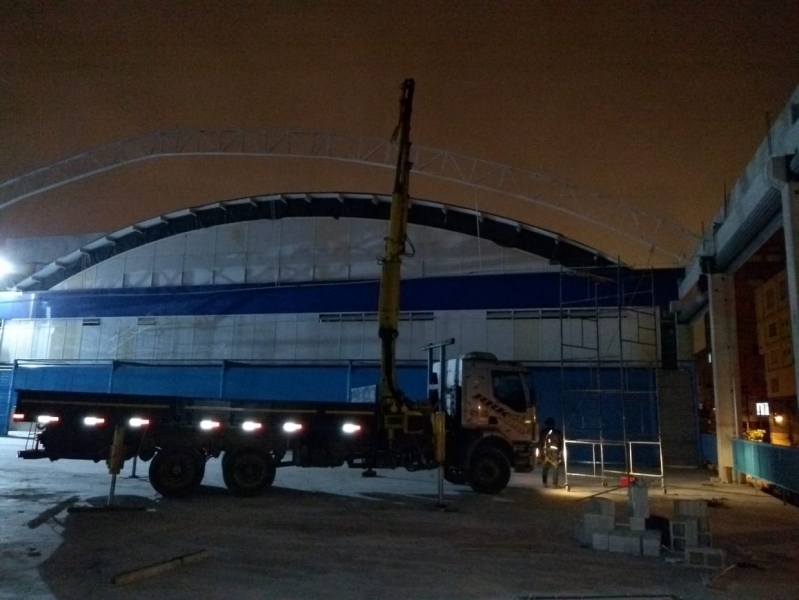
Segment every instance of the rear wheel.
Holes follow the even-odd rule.
[[[223,460],[223,477],[226,487],[234,494],[238,496],[256,496],[272,485],[276,472],[275,462],[270,454],[252,449],[245,449],[226,454]]]
[[[153,458],[149,468],[149,476],[152,487],[163,496],[169,498],[182,498],[191,495],[198,487],[204,475],[205,462],[198,451],[190,448],[167,448],[159,451]]]
[[[496,494],[502,491],[507,485],[510,479],[511,471],[510,465],[504,454],[498,450],[490,448],[476,450],[470,461],[469,470],[469,483],[473,491],[484,494]]]

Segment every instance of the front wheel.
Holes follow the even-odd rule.
[[[507,485],[510,479],[511,473],[510,465],[506,457],[498,450],[491,448],[476,450],[470,461],[469,468],[469,484],[475,492],[483,494],[496,494],[502,491]]]
[[[237,450],[226,456],[223,460],[223,477],[226,487],[234,494],[238,496],[256,496],[272,485],[276,474],[275,462],[270,454],[256,450]]]
[[[198,452],[188,448],[166,448],[157,452],[153,458],[149,468],[149,477],[152,487],[163,496],[169,498],[183,498],[192,494],[199,486],[204,474],[204,462],[198,458]]]

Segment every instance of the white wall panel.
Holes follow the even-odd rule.
[[[216,253],[216,245],[217,227],[195,230],[186,234],[186,240],[185,253],[191,255],[212,255]]]
[[[297,318],[296,359],[301,360],[314,360],[318,358],[319,337],[318,332],[319,324],[317,315],[313,314],[299,314]]]
[[[233,223],[217,227],[216,250],[217,254],[244,254],[247,249],[247,244],[248,228],[247,223]]]
[[[207,256],[200,254],[186,254],[184,262],[183,285],[210,285],[213,281],[213,264],[209,260]]]
[[[231,352],[229,358],[235,360],[248,360],[253,358],[253,345],[255,330],[255,317],[251,315],[236,316],[235,321]]]
[[[263,253],[273,257],[278,257],[281,244],[281,227],[282,221],[264,221],[254,221],[248,223],[247,244],[247,249],[248,253]]]
[[[256,360],[270,360],[275,358],[275,348],[277,323],[273,320],[264,318],[264,316],[256,316],[254,324],[254,332],[252,348],[252,358]]]
[[[153,286],[181,286],[182,278],[184,257],[181,253],[176,255],[156,255],[154,261]]]
[[[99,325],[83,325],[81,328],[81,334],[79,356],[80,360],[97,360],[99,356],[99,350],[101,335],[101,326]]]
[[[98,359],[112,359],[116,358],[116,344],[121,318],[102,318],[99,328],[98,353]]]
[[[154,359],[155,354],[156,326],[140,326],[136,332],[133,358],[137,360],[150,360]]]
[[[345,322],[339,323],[340,347],[340,358],[345,359],[361,359],[365,357],[363,349],[364,331],[368,330],[373,327],[376,337],[377,327],[376,322],[365,322],[361,321],[355,322]]]
[[[67,320],[66,325],[63,349],[62,358],[66,360],[74,360],[79,358],[80,346],[82,327],[81,320]]]
[[[213,283],[221,285],[230,284],[239,284],[245,282],[245,270],[246,258],[244,254],[217,254],[215,262]]]
[[[541,360],[541,324],[539,319],[518,319],[513,322],[514,333],[513,334],[513,352],[512,356],[514,360],[525,361],[534,361]]]
[[[541,327],[541,338],[542,346],[541,359],[545,361],[561,361],[561,344],[560,329],[561,327],[559,319],[543,319],[540,321]]]
[[[211,353],[211,358],[217,360],[224,360],[231,356],[233,346],[236,320],[234,316],[215,316],[213,326],[213,333]]]
[[[100,289],[115,288],[121,288],[123,285],[124,263],[125,265],[124,257],[116,257],[98,264],[96,267],[95,285]]]
[[[486,321],[486,344],[485,351],[492,353],[498,357],[507,358],[512,356],[514,344],[514,322],[509,319],[494,319]],[[464,353],[469,351],[464,348]]]
[[[274,358],[279,360],[292,359],[296,358],[297,325],[296,320],[293,315],[288,316],[284,315],[277,315],[278,319],[275,324],[275,333]]]
[[[52,321],[46,320],[36,320],[34,323],[34,329],[31,353],[31,358],[49,358],[49,349],[52,332]]]
[[[63,352],[66,330],[66,320],[52,320],[51,335],[48,351],[48,355],[42,358],[58,360],[63,358]]]
[[[317,358],[323,360],[336,360],[342,358],[342,342],[341,338],[342,322],[334,321],[336,322],[319,322],[317,334],[318,336],[318,349]],[[351,358],[349,355],[344,358]]]
[[[175,358],[175,341],[176,317],[158,317],[155,332],[155,336],[153,354],[154,360],[170,360]]]
[[[214,317],[208,316],[198,316],[194,318],[193,333],[191,347],[191,359],[206,360],[211,358],[211,352],[215,326]]]
[[[281,221],[282,229],[281,233],[280,262],[281,266],[286,265],[300,265],[309,267],[313,265],[314,247],[314,226],[313,219],[291,219]]]
[[[155,257],[176,257],[181,256],[186,253],[186,240],[188,233],[171,236],[155,242]]]

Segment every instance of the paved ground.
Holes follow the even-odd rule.
[[[713,573],[655,558],[624,556],[581,548],[572,538],[573,527],[581,521],[586,496],[604,489],[574,486],[571,491],[540,488],[537,475],[515,476],[509,488],[497,497],[486,497],[446,484],[447,511],[437,510],[435,473],[384,472],[380,478],[363,479],[357,470],[281,469],[272,492],[259,498],[242,500],[226,494],[216,460],[211,463],[199,495],[186,501],[161,501],[147,484],[146,465],[140,465],[140,479],[130,479],[130,463],[116,486],[119,502],[145,504],[148,510],[67,514],[66,510],[34,527],[36,518],[60,502],[78,495],[78,505],[103,504],[110,480],[102,463],[25,461],[14,458],[23,441],[0,437],[0,599],[233,598],[391,598],[494,599],[598,597],[712,599],[716,598],[799,599],[799,510],[746,486],[711,485],[706,473],[691,471],[669,474],[667,495],[654,488],[650,494],[654,513],[670,516],[672,498],[715,498],[722,506],[710,512],[715,545],[729,551],[728,563],[738,565],[706,586]],[[207,559],[123,586],[112,585],[111,578],[119,573],[199,550],[207,550]],[[626,494],[621,490],[606,494],[617,502],[618,516],[626,514]]]

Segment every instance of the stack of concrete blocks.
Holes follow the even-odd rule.
[[[601,498],[593,498],[585,514],[581,530],[583,542],[594,549],[640,556],[660,556],[661,533],[657,531],[647,531],[644,524],[649,514],[647,487],[640,487],[640,491],[630,494],[630,524],[615,524],[615,504],[612,500]]]
[[[724,550],[712,548],[712,539],[709,524],[707,500],[674,500],[674,514],[670,523],[671,543],[671,549],[676,552],[681,552],[685,554],[686,564],[692,566],[719,569],[724,569]]]
[[[608,550],[608,539],[609,533],[613,531],[615,527],[615,503],[611,500],[604,498],[592,498],[586,511],[583,518],[582,530],[584,543],[595,549],[604,550]]]
[[[639,540],[640,554],[647,556],[660,556],[662,536],[660,531],[646,529],[646,522],[650,515],[650,509],[648,491],[648,486],[640,484],[633,484],[628,487],[629,536],[635,536]]]

